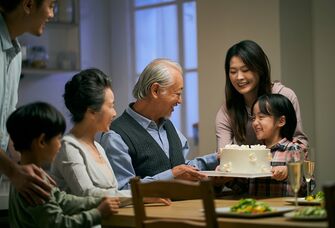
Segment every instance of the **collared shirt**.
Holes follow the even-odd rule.
[[[251,179],[249,183],[249,194],[253,196],[269,196],[273,197],[286,196],[292,195],[293,193],[287,180],[279,181],[269,178],[260,178],[258,179]],[[284,138],[278,142],[278,143],[271,147],[272,159],[271,166],[286,166],[286,157],[288,156],[295,157],[299,155],[303,151],[305,158],[307,158],[307,151],[305,145],[301,143],[303,142],[297,141],[292,142]],[[306,184],[305,180],[302,180],[301,186],[299,191],[299,195],[305,195],[306,190]]]
[[[111,130],[102,135],[101,144],[105,150],[108,158],[117,178],[119,186],[119,189],[129,189],[130,187],[129,180],[137,175],[132,164],[132,160],[129,154],[129,149],[119,134]],[[158,125],[153,121],[137,113],[129,107],[125,111],[146,130],[153,138],[162,149],[167,157],[169,157],[169,144],[166,131],[163,126],[165,122],[164,120]],[[214,170],[218,163],[218,161],[216,153],[212,153],[192,160],[186,161],[186,164],[194,166],[200,170]],[[148,176],[142,179],[142,182],[148,182],[156,180],[168,180],[174,178],[171,169],[170,169],[152,176]],[[176,129],[182,145],[182,152],[185,159],[189,153],[189,146],[186,137],[181,132]]]
[[[18,89],[19,81],[21,73],[21,66],[22,58],[20,50],[20,46],[17,40],[11,40],[9,32],[6,24],[2,15],[0,13],[0,148],[6,151],[8,146],[9,136],[6,129],[6,121],[9,116],[15,109],[18,99]]]

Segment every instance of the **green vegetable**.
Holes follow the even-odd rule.
[[[295,211],[294,216],[297,217],[304,217],[308,216],[313,217],[326,217],[326,212],[324,208],[320,207],[310,206],[312,207],[305,207],[298,209],[300,210]]]
[[[324,192],[320,191],[316,193],[315,198],[317,200],[324,200]]]
[[[309,201],[315,201],[313,200],[319,201],[323,201],[324,199],[324,193],[321,191],[318,192],[314,195],[310,195],[305,197],[306,200]]]
[[[243,213],[248,214],[260,213],[269,212],[273,210],[264,202],[257,201],[254,199],[248,198],[246,199],[242,199],[235,205],[231,207],[231,212]]]

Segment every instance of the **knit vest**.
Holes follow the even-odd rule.
[[[182,145],[177,133],[171,121],[170,120],[166,120],[163,126],[167,133],[167,137],[169,142],[169,159],[159,145],[145,129],[125,111],[122,115],[112,122],[111,129],[112,130],[119,134],[129,149],[129,154],[131,157],[133,167],[137,176],[143,178],[147,176],[152,176],[181,164],[186,163],[182,153]]]

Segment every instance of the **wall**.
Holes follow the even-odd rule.
[[[58,45],[62,44],[67,47],[72,45],[76,45],[80,44],[81,53],[79,53],[81,60],[81,69],[85,69],[91,67],[99,68],[109,75],[111,74],[110,33],[109,24],[110,26],[109,9],[110,0],[100,0],[98,5],[95,0],[86,0],[84,1],[80,1],[80,39],[76,40],[63,34],[58,34]],[[63,113],[66,118],[67,124],[67,130],[71,129],[72,124],[70,120],[70,115],[64,104],[62,96],[64,92],[64,85],[76,72],[58,72],[60,73],[38,74],[32,74],[26,75],[21,79],[19,87],[19,97],[18,106],[35,101],[44,101],[52,104],[58,108]],[[33,39],[37,42],[40,40],[41,44],[44,44],[48,34],[46,29],[44,36]]]
[[[110,41],[110,49],[111,57],[110,61],[112,80],[113,88],[115,95],[116,102],[115,105],[118,116],[122,114],[122,113],[128,105],[129,101],[133,99],[131,94],[133,85],[132,75],[132,71],[130,67],[131,63],[131,45],[129,21],[129,1],[121,0],[114,0],[110,2],[111,22],[109,26],[112,35]]]
[[[310,146],[315,148],[315,108],[314,98],[315,96],[314,84],[313,45],[313,34],[312,7],[311,0],[297,0],[293,1],[287,0],[280,0],[280,35],[281,57],[282,81],[287,85],[294,90],[298,97],[303,121],[304,130],[308,135]],[[310,155],[314,158],[314,154]],[[305,84],[302,86],[302,81]]]
[[[20,82],[19,87],[19,94],[18,107],[24,104],[37,101],[42,101],[47,102],[53,105],[60,111],[61,111],[66,118],[67,126],[67,130],[72,125],[69,114],[64,104],[63,98],[62,96],[64,92],[64,86],[66,82],[72,77],[73,73],[57,73],[55,74],[47,75],[43,74],[31,75],[24,75]]]
[[[315,95],[314,99],[315,105],[315,124],[316,158],[317,162],[316,171],[319,187],[328,180],[335,180],[335,174],[334,162],[335,158],[334,143],[334,131],[335,127],[334,116],[335,111],[334,100],[334,91],[335,79],[334,75],[335,57],[335,13],[335,1],[331,0],[312,0],[313,12],[313,23],[314,27],[313,36],[314,58],[314,83]]]

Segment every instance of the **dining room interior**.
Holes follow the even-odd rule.
[[[77,45],[75,66],[69,70],[53,71],[24,71],[19,88],[19,105],[39,100],[50,102],[64,114],[69,130],[72,124],[63,102],[62,97],[65,83],[79,70],[91,67],[99,68],[111,77],[116,100],[115,107],[119,116],[133,99],[131,89],[135,83],[139,73],[150,60],[157,57],[170,57],[181,63],[189,75],[197,74],[196,81],[189,80],[195,91],[188,89],[189,97],[175,114],[177,118],[173,119],[190,141],[193,150],[190,158],[207,154],[216,150],[215,117],[218,110],[224,101],[225,79],[224,59],[227,49],[236,42],[247,39],[254,40],[261,45],[268,56],[271,64],[271,80],[278,80],[294,90],[299,100],[304,131],[308,137],[311,154],[309,158],[315,161],[315,173],[316,186],[314,193],[321,191],[324,184],[335,180],[333,164],[335,160],[334,147],[332,143],[335,126],[333,119],[335,108],[333,104],[335,78],[332,71],[335,59],[335,0],[212,0],[208,1],[202,0],[151,1],[159,7],[181,7],[185,4],[192,5],[194,11],[188,15],[180,15],[182,10],[173,10],[174,24],[184,26],[163,32],[164,36],[158,35],[171,21],[156,23],[155,38],[156,51],[141,50],[138,46],[141,40],[138,36],[146,32],[151,33],[145,27],[141,27],[144,32],[138,32],[135,26],[141,26],[141,14],[136,10],[135,1],[129,0],[75,0],[76,14],[77,40],[71,35],[50,38],[58,45]],[[273,224],[286,222],[287,227],[298,227],[297,223],[277,218],[266,218],[264,223],[252,220],[245,224],[236,218],[224,218],[219,226],[230,227],[281,227]],[[104,225],[123,226],[134,225],[133,211],[126,207],[118,217],[118,222],[112,219]],[[182,212],[183,205],[176,204],[174,210],[182,216],[201,216],[199,202],[194,202],[187,206],[197,208],[194,215]],[[182,29],[186,27],[192,29],[187,31],[195,36],[188,39],[197,46],[186,47],[188,41]],[[191,16],[195,27],[187,27],[180,16]],[[170,53],[170,45],[160,47],[159,42],[178,44],[175,54]],[[317,221],[314,226],[305,222],[303,227],[327,227],[325,222]],[[277,206],[283,206],[284,200],[268,199],[267,201]],[[186,56],[191,56],[196,64],[187,69]],[[216,200],[217,206],[230,206],[237,201],[232,200],[227,203]],[[139,10],[152,9],[140,5]],[[73,29],[72,25],[65,25],[67,30]],[[47,34],[43,36],[37,39],[49,39]],[[148,20],[154,18],[164,19],[156,15]],[[164,20],[171,20],[170,16]],[[193,51],[190,55],[187,50]],[[156,209],[150,208],[153,213]],[[185,88],[187,82],[185,77]],[[193,95],[197,98],[195,102]]]

